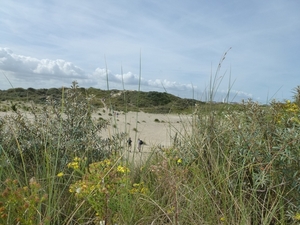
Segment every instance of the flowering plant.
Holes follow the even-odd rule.
[[[131,196],[138,193],[146,193],[147,188],[144,183],[137,183],[131,184],[130,179],[130,169],[122,162],[118,159],[105,159],[105,160],[93,163],[89,165],[82,178],[82,179],[70,185],[69,192],[75,195],[76,198],[80,200],[85,199],[96,212],[96,220],[108,222],[118,222],[118,217],[125,206],[124,202],[128,202]]]

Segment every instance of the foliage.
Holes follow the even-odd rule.
[[[34,179],[32,179],[28,186],[20,187],[18,180],[12,180],[8,178],[3,184],[5,188],[0,197],[0,204],[1,202],[0,211],[0,218],[8,224],[36,224],[39,222],[46,222],[50,220],[46,218],[37,217],[37,210],[41,208],[42,204],[47,200],[48,196],[41,188],[41,185]],[[18,215],[15,214],[17,211]]]
[[[212,199],[206,199],[214,210],[207,215],[212,218],[221,215],[225,217],[228,224],[290,224],[295,220],[294,215],[300,211],[299,193],[300,183],[299,164],[299,145],[299,109],[297,105],[288,101],[284,103],[273,102],[269,107],[264,107],[250,101],[243,105],[243,109],[234,111],[224,108],[221,114],[211,113],[203,117],[203,113],[196,113],[193,122],[193,129],[192,134],[181,142],[176,143],[176,157],[184,157],[184,162],[196,171],[201,170],[201,179],[201,183],[206,186],[205,191]],[[200,169],[195,168],[196,164]],[[202,204],[209,204],[202,201]],[[204,211],[202,215],[208,212]]]
[[[124,138],[125,134],[118,134],[110,139],[105,139],[101,137],[101,130],[106,127],[107,122],[103,120],[94,120],[91,116],[93,109],[89,102],[90,102],[93,96],[86,97],[82,95],[77,83],[73,82],[71,88],[62,93],[62,100],[58,102],[50,97],[47,98],[47,104],[40,110],[32,103],[31,108],[26,114],[17,109],[12,115],[4,117],[1,121],[0,139],[1,147],[1,170],[0,172],[1,178],[16,177],[21,186],[28,186],[29,181],[33,176],[40,183],[47,186],[45,188],[49,196],[49,207],[65,208],[65,204],[64,200],[69,197],[65,194],[66,188],[59,183],[55,183],[58,173],[65,170],[74,157],[79,156],[86,159],[86,163],[90,163],[101,160],[108,157],[111,153],[111,148],[116,152],[121,148],[120,144]],[[76,180],[80,174],[72,174],[68,181]],[[44,214],[54,213],[53,210],[48,208],[43,211]],[[61,190],[53,193],[54,188]],[[61,196],[59,201],[55,198]],[[58,217],[62,215],[57,214]]]
[[[203,104],[205,103],[192,99],[183,99],[165,92],[164,93],[152,91],[148,92],[127,91],[113,90],[104,90],[93,88],[81,88],[77,87],[77,91],[84,96],[94,95],[94,98],[90,99],[89,104],[95,107],[104,107],[102,100],[106,100],[107,107],[112,110],[121,111],[142,111],[152,113],[191,113],[196,103],[197,104]],[[53,101],[60,102],[63,91],[67,92],[69,88],[61,88],[39,89],[30,88],[26,89],[20,88],[13,88],[6,90],[0,90],[0,101],[11,101],[28,102],[32,101],[36,104],[46,105],[50,96]],[[126,95],[125,100],[123,95]]]
[[[130,169],[118,158],[115,157],[90,164],[86,169],[82,178],[70,186],[69,191],[76,196],[77,201],[85,200],[95,212],[95,221],[105,221],[105,224],[113,224],[121,222],[126,218],[129,219],[132,217],[135,210],[129,203],[134,197],[134,195],[140,194],[145,194],[147,190],[143,183],[131,183],[130,176]]]
[[[105,222],[109,224],[266,224],[298,224],[300,220],[300,203],[299,199],[300,181],[300,132],[300,109],[297,101],[276,102],[263,106],[249,100],[240,105],[207,103],[194,105],[192,117],[189,124],[182,124],[184,132],[180,132],[174,128],[175,136],[171,146],[152,146],[151,154],[146,156],[141,153],[130,153],[126,151],[125,134],[117,134],[111,139],[101,139],[101,132],[106,122],[102,120],[94,121],[91,117],[93,97],[88,95],[86,90],[80,89],[75,81],[69,90],[62,89],[62,97],[58,100],[47,98],[47,104],[41,110],[33,104],[30,111],[22,114],[17,103],[13,115],[0,120],[0,175],[1,179],[0,212],[0,224],[97,224]],[[173,97],[163,93],[150,93],[148,98],[153,100],[151,104],[156,107],[175,107]],[[117,90],[112,90],[106,97],[111,99],[111,103],[119,96]],[[161,105],[156,101],[156,97],[164,99],[166,105]],[[126,104],[130,105],[133,98],[127,97]],[[98,93],[93,88],[91,92]]]

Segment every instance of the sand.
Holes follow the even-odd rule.
[[[145,144],[142,148],[142,152],[151,152],[153,148],[157,146],[165,147],[172,146],[175,135],[180,135],[184,134],[189,131],[190,126],[191,122],[191,115],[162,114],[153,114],[141,112],[130,112],[126,113],[120,112],[108,113],[108,110],[100,109],[92,114],[93,118],[97,119],[100,117],[111,122],[107,129],[102,130],[101,134],[104,138],[108,138],[117,133],[123,132],[128,134],[128,137],[131,137],[132,141],[132,152],[137,152],[137,141],[139,137]],[[12,114],[12,112],[0,112],[0,118],[2,118],[6,115]],[[28,118],[32,118],[32,115],[25,113],[28,117]]]
[[[141,112],[131,112],[125,113],[119,112],[115,112],[112,114],[104,113],[100,110],[99,112],[94,114],[93,117],[101,117],[111,122],[107,129],[103,130],[102,135],[105,137],[109,137],[115,133],[124,132],[128,134],[128,137],[131,137],[132,141],[132,149],[137,151],[137,141],[139,137],[144,143],[142,151],[151,151],[151,147],[158,146],[167,147],[172,145],[175,135],[181,135],[189,131],[191,120],[191,116],[187,115],[165,114],[153,114]],[[100,111],[101,115],[98,114]]]

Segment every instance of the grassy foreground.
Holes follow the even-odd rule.
[[[251,101],[246,102],[238,107],[225,104],[221,107],[215,108],[213,104],[196,105],[191,123],[192,133],[179,133],[171,147],[163,148],[153,147],[153,153],[141,164],[136,164],[128,157],[125,133],[116,133],[109,139],[102,138],[101,133],[106,124],[103,120],[94,120],[91,116],[93,109],[91,105],[92,96],[83,96],[74,83],[72,87],[63,93],[61,101],[54,101],[51,97],[47,99],[47,105],[41,110],[33,104],[26,115],[16,109],[13,114],[0,120],[0,190],[0,224],[162,224],[298,224],[300,220],[300,150],[300,120],[299,98],[296,92],[295,102],[273,102],[268,106],[261,106]]]

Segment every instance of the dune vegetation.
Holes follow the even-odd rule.
[[[12,112],[0,119],[0,190],[0,224],[164,224],[298,224],[300,220],[300,200],[299,196],[300,184],[300,131],[300,88],[296,87],[294,99],[284,102],[273,102],[263,106],[250,100],[238,105],[226,104],[216,104],[211,101],[204,104],[194,104],[191,108],[192,120],[188,125],[192,132],[178,134],[172,145],[164,147],[152,146],[152,153],[144,159],[142,163],[136,163],[135,155],[129,157],[126,145],[127,133],[113,133],[109,139],[101,137],[103,130],[107,125],[107,121],[94,119],[91,115],[99,100],[94,93],[87,94],[75,81],[69,89],[60,89],[60,98],[46,94],[43,105],[28,100],[25,108],[20,109],[21,103],[16,104],[12,101],[6,105],[2,104],[1,108]],[[127,92],[122,92],[123,110],[128,108]],[[166,95],[161,94],[165,104],[169,103]]]
[[[122,90],[103,90],[90,87],[91,88],[84,88],[78,87],[78,92],[80,92],[82,96],[93,96],[92,100],[91,100],[88,105],[98,108],[104,107],[103,100],[108,100],[110,101],[105,103],[115,110],[120,111],[141,111],[149,113],[191,113],[196,103],[197,105],[206,104],[204,102],[192,99],[181,98],[165,92],[150,91],[149,92]],[[0,104],[0,111],[12,110],[11,106],[17,106],[23,110],[27,110],[26,104],[32,102],[38,105],[45,105],[47,102],[47,98],[51,97],[52,100],[59,102],[61,101],[62,93],[63,89],[65,92],[71,88],[67,87],[62,88],[37,89],[31,88],[11,88],[7,90],[0,90],[0,102],[7,102],[10,104]]]
[[[262,105],[249,100],[239,104],[213,103],[213,91],[205,103],[196,100],[180,99],[166,93],[131,91],[105,91],[81,88],[74,81],[70,88],[40,90],[16,88],[8,90],[5,95],[1,94],[1,112],[12,111],[0,118],[0,224],[177,224],[298,224],[300,220],[299,188],[300,184],[300,87],[295,88],[294,99]],[[170,146],[151,146],[151,153],[144,156],[142,161],[139,153],[129,153],[126,141],[129,135],[124,132],[113,132],[108,139],[103,136],[103,130],[108,124],[108,120],[92,118],[92,113],[103,106],[104,100],[111,109],[122,110],[125,114],[129,111],[159,113],[187,113],[191,115],[190,123],[182,124],[187,132],[178,132]],[[217,85],[211,82],[210,90],[214,90]]]

